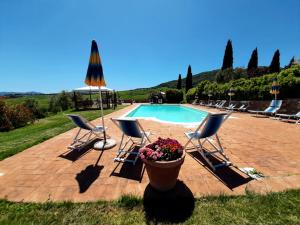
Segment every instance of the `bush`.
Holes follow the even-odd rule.
[[[189,104],[190,103],[195,99],[195,96],[197,92],[197,88],[195,87],[190,89],[189,89],[187,93],[186,94],[186,100]]]
[[[213,82],[203,81],[198,84],[197,89],[198,95],[200,99],[206,99],[209,92],[212,94],[212,99],[228,99],[228,92],[230,88],[233,88],[235,95],[233,98],[235,100],[268,100],[273,98],[273,95],[270,94],[271,85],[274,78],[278,78],[280,86],[280,93],[278,97],[283,99],[288,98],[300,98],[300,65],[297,65],[290,68],[283,70],[279,73],[268,74],[263,76],[258,77],[254,77],[250,79],[241,78],[225,83],[219,83]]]
[[[39,107],[38,101],[34,99],[27,99],[23,104],[23,106],[27,108],[27,109],[31,111],[35,119],[38,119],[46,117],[47,113],[47,109]]]
[[[171,90],[167,90],[166,93],[166,99],[168,103],[180,103],[183,99],[183,92],[181,90],[173,89],[169,89]]]
[[[0,131],[8,131],[13,129],[13,126],[9,119],[8,115],[9,113],[9,108],[6,106],[4,101],[0,101]]]
[[[60,94],[53,96],[50,98],[49,107],[49,111],[55,113],[62,111],[64,111],[72,107],[71,96],[67,92],[63,91]]]
[[[29,123],[33,123],[34,121],[34,116],[30,110],[25,107],[21,104],[19,104],[9,109],[8,117],[14,128],[17,128],[22,127],[28,124]]]

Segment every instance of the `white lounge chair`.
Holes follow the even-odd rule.
[[[296,119],[296,124],[300,124],[300,110],[298,113],[294,114],[276,114],[275,117],[278,117],[280,119],[284,119],[288,120],[292,119]]]
[[[69,114],[67,114],[67,115],[79,129],[71,144],[67,147],[70,149],[77,149],[83,147],[84,145],[89,143],[94,137],[102,139],[104,130],[103,126],[96,126],[91,123],[84,118],[79,115]],[[83,134],[83,130],[88,131],[84,133]]]
[[[222,100],[220,103],[220,104],[217,105],[216,108],[221,109],[223,108],[226,102],[226,100]]]
[[[217,132],[222,125],[227,119],[230,116],[231,112],[227,113],[219,113],[213,114],[209,113],[199,126],[194,132],[189,132],[185,133],[188,140],[184,147],[186,151],[192,149],[196,149],[201,155],[211,168],[215,171],[218,167],[231,165],[229,158],[225,155],[224,150],[218,137]],[[223,162],[217,165],[213,165],[213,164],[206,155],[213,155]],[[211,145],[214,149],[214,151],[210,151],[203,146],[206,142]],[[191,148],[187,147],[190,143],[194,146]],[[217,143],[214,143],[213,137]],[[196,141],[197,143],[193,142]]]
[[[111,119],[119,128],[122,132],[122,138],[117,152],[117,156],[114,159],[114,161],[123,162],[127,162],[132,163],[134,166],[139,156],[139,152],[137,151],[131,151],[133,150],[135,146],[139,146],[139,148],[144,147],[147,142],[151,142],[149,138],[149,137],[151,133],[149,132],[145,132],[141,125],[138,121],[137,119],[129,118],[111,118]],[[129,154],[135,155],[134,159],[127,159],[124,157],[128,154],[131,155]],[[126,148],[126,147],[129,142],[131,142],[130,146]],[[123,145],[124,140],[127,136],[127,139]]]
[[[233,109],[239,111],[241,112],[245,112],[246,111],[248,107],[244,104],[243,103],[240,107],[236,108]]]

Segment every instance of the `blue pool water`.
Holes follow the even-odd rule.
[[[139,107],[129,113],[126,117],[143,118],[147,117],[149,118],[153,118],[157,119],[161,121],[177,123],[198,123],[203,120],[206,116],[207,112],[180,105],[140,105]]]

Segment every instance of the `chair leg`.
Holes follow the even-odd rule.
[[[201,148],[197,148],[198,151],[201,155],[211,168],[215,171],[215,168],[211,161],[208,159],[204,152],[204,150],[203,145],[199,139],[198,138],[199,147]]]

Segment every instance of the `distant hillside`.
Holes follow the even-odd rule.
[[[132,89],[134,90],[119,91],[119,97],[124,100],[127,100],[132,99],[138,102],[143,102],[148,101],[149,95],[151,92],[156,91],[165,91],[169,88],[176,88],[177,84],[177,80],[174,80],[166,82],[153,87],[148,88]],[[195,86],[200,82],[204,80],[215,81],[215,79],[216,75],[219,70],[211,70],[213,71],[209,71],[200,73],[193,75],[193,86]],[[182,79],[182,86],[185,87],[185,79],[186,78]]]
[[[21,96],[36,95],[42,95],[43,93],[31,91],[32,92],[0,92],[0,96]]]
[[[197,85],[200,82],[204,80],[215,81],[216,75],[219,70],[211,70],[213,71],[209,71],[203,72],[193,75],[193,86]],[[176,88],[177,84],[177,80],[173,80],[171,81],[167,81],[169,82],[162,83],[152,88],[158,88],[165,87],[172,88]],[[183,78],[182,81],[182,86],[185,87],[185,78]]]

